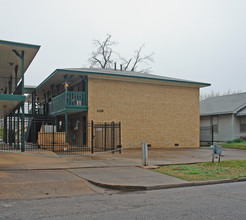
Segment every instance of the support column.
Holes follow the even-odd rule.
[[[14,145],[14,149],[16,149],[16,138],[15,134],[16,128],[16,122],[15,124],[16,117],[15,116],[13,117],[14,121],[14,125],[13,128],[14,126],[13,132],[14,130],[13,135]],[[15,115],[15,112],[14,113]]]
[[[51,112],[52,112],[54,108],[52,99],[54,96],[54,84],[52,84],[51,87],[51,94],[50,103],[51,101],[50,108],[52,109],[49,110],[51,114]]]
[[[88,106],[87,99],[88,101],[88,79],[86,76],[85,81],[85,88],[86,96],[85,97],[86,101],[85,102],[86,106]]]
[[[21,107],[22,109],[22,123],[21,125],[22,135],[21,139],[22,137],[21,144],[21,152],[24,152],[25,151],[24,140],[25,137],[24,136],[25,132],[24,129],[24,125],[25,121],[24,123],[25,118],[24,107],[24,102],[23,102]],[[22,66],[22,95],[24,95],[24,52],[23,50],[21,54]]]
[[[24,125],[25,121],[24,123],[25,118],[24,109],[24,102],[23,102],[21,107],[22,111],[22,114],[21,119],[22,117],[21,122],[21,152],[24,152],[25,150],[24,141],[25,141],[24,137],[25,139],[24,135],[25,133],[24,129]]]
[[[46,93],[44,93],[44,99],[43,110],[44,116],[46,113]]]
[[[36,102],[35,104],[36,98],[35,90],[32,94],[32,114],[35,114],[35,110]]]
[[[13,51],[16,55],[17,56],[21,59],[22,66],[21,75],[22,73],[21,78],[21,84],[22,82],[21,87],[22,85],[21,91],[21,95],[24,95],[24,51],[21,51],[21,55],[17,50],[13,50]],[[24,108],[24,102],[22,102],[21,109],[22,109],[22,113],[21,118],[22,118],[21,123],[21,151],[23,152],[25,151],[24,140],[24,121],[25,117]]]
[[[23,50],[21,54],[22,66],[22,95],[24,95],[24,52]]]
[[[17,125],[17,129],[18,133],[17,134],[17,149],[20,150],[20,137],[19,139],[20,130],[19,126],[20,120],[19,122],[20,114],[20,109],[18,109]]]
[[[66,143],[68,143],[68,133],[67,135],[68,131],[68,129],[67,125],[68,127],[67,122],[68,124],[67,115],[67,110],[65,113],[65,131],[66,139]]]
[[[10,76],[9,87],[9,94],[12,94],[12,76]]]
[[[17,80],[19,79],[17,79],[18,65],[16,65],[15,68],[15,89],[16,91],[18,81]]]

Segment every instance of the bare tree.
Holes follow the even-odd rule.
[[[228,91],[224,92],[220,93],[222,92],[217,92],[213,91],[213,90],[206,94],[201,93],[200,96],[200,101],[204,100],[204,99],[217,97],[226,95],[237,94],[242,92],[241,90],[235,91],[233,91],[229,89]]]
[[[149,67],[144,69],[138,70],[139,65],[143,63],[147,65],[151,62],[151,63],[154,62],[153,55],[155,54],[151,53],[147,55],[142,55],[142,51],[145,45],[144,44],[138,48],[134,53],[134,56],[128,60],[124,58],[121,57],[121,61],[123,61],[124,69],[127,70],[129,69],[131,71],[148,72],[150,72],[151,68]],[[132,64],[132,65],[129,64],[133,63]]]
[[[154,61],[153,57],[153,53],[146,55],[142,55],[142,51],[145,45],[144,44],[137,49],[134,53],[133,57],[129,59],[124,58],[120,56],[120,54],[115,52],[112,48],[118,44],[116,41],[112,41],[111,38],[112,36],[109,34],[107,34],[105,41],[93,40],[93,44],[96,48],[96,50],[92,52],[92,56],[88,59],[91,68],[93,67],[108,68],[112,68],[114,62],[115,63],[120,62],[123,66],[124,70],[134,71],[145,72],[150,72],[151,68],[149,67],[142,69],[139,68],[140,64],[146,64],[148,67],[149,63],[150,63]],[[116,55],[117,54],[118,55],[118,59],[112,55]]]
[[[106,68],[110,68],[114,62],[112,56],[114,52],[113,49],[114,46],[117,45],[117,42],[111,40],[111,35],[109,34],[107,34],[105,41],[93,40],[93,45],[97,48],[96,51],[93,51],[91,56],[89,59],[90,67],[97,67]]]

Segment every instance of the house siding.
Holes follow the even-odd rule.
[[[220,141],[227,141],[233,139],[233,130],[232,125],[233,121],[232,116],[233,118],[232,114],[227,114],[229,115],[219,115],[218,120],[218,133],[215,133],[214,138],[215,136],[215,140]]]
[[[246,133],[244,132],[240,132],[240,119],[233,114],[227,114],[225,115],[218,115],[218,132],[214,132],[214,140],[217,141],[221,141],[225,142],[226,141],[231,140],[245,136],[246,136]],[[211,117],[214,117],[212,116],[201,116],[201,127],[206,126],[211,126]]]
[[[234,116],[234,132],[233,136],[234,134],[234,139],[239,138],[243,138],[241,137],[245,138],[246,136],[246,132],[241,132],[240,129],[240,117]]]
[[[122,132],[122,146],[130,146],[145,141],[153,147],[160,148],[195,148],[199,147],[199,132],[200,122],[199,99],[199,88],[193,88],[143,83],[132,82],[111,80],[96,79],[88,78],[88,121],[103,122],[120,121]],[[176,143],[180,146],[175,146]]]

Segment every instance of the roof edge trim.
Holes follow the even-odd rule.
[[[79,73],[95,75],[102,75],[118,77],[133,78],[144,79],[149,80],[162,81],[178,83],[188,84],[192,84],[199,85],[202,87],[211,86],[211,84],[207,83],[194,82],[190,81],[174,80],[162,79],[154,78],[150,78],[139,76],[134,76],[128,75],[116,74],[118,75],[108,73],[94,72],[83,71],[71,70],[61,69],[57,69],[47,77],[42,83],[38,85],[36,89],[40,88],[45,82],[46,82],[54,75],[58,72],[62,72],[65,73],[69,72],[74,73]]]
[[[7,45],[15,46],[24,47],[36,49],[38,49],[42,46],[37,45],[22,43],[10,41],[0,40],[0,44]]]
[[[237,114],[238,113],[243,109],[246,107],[246,103],[242,105],[236,109],[235,109],[233,113]]]
[[[210,113],[200,114],[200,118],[202,116],[211,116],[222,115],[235,114],[232,112],[216,112],[214,113]]]

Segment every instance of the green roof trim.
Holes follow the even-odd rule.
[[[15,46],[24,47],[36,49],[39,49],[40,47],[41,46],[37,45],[22,43],[9,41],[0,40],[0,44],[7,45]]]
[[[25,101],[26,97],[21,95],[17,95],[5,94],[0,94],[0,100],[13,101]]]
[[[35,89],[37,87],[33,86],[35,87],[24,87],[24,89],[31,90]]]
[[[210,86],[212,85],[208,83],[204,83],[189,81],[177,80],[167,79],[155,78],[140,76],[118,74],[114,74],[99,72],[94,72],[82,71],[72,70],[60,69],[56,69],[53,73],[48,76],[45,80],[36,87],[36,89],[38,89],[44,84],[58,72],[69,73],[76,73],[80,74],[80,73],[84,74],[93,75],[101,75],[119,77],[132,78],[149,80],[162,81],[178,83],[191,84],[199,85],[204,86]]]

